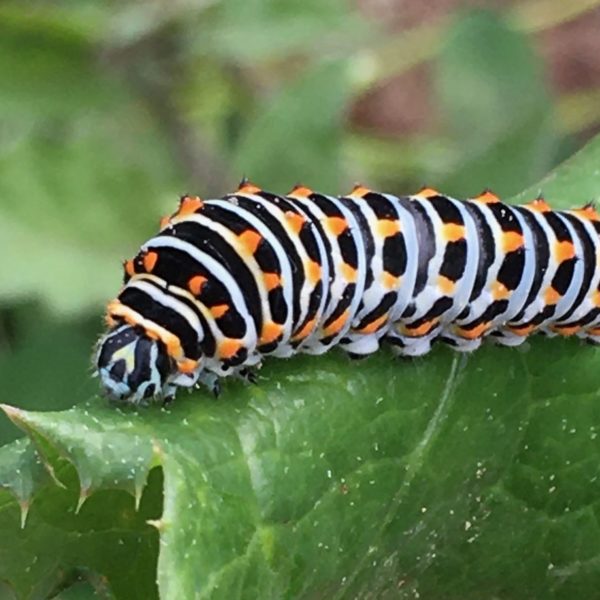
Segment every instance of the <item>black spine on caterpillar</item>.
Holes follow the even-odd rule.
[[[507,206],[488,190],[471,200],[459,201],[427,188],[412,196],[396,197],[357,186],[347,197],[329,197],[298,185],[286,196],[273,195],[244,180],[237,192],[220,199],[206,200],[184,195],[177,212],[161,221],[161,232],[143,245],[137,257],[125,263],[125,286],[106,311],[109,330],[100,341],[96,361],[103,386],[110,397],[138,403],[149,397],[171,397],[178,386],[190,387],[201,381],[214,388],[219,377],[244,374],[268,355],[287,357],[297,352],[320,354],[337,345],[354,356],[371,354],[386,340],[399,355],[417,356],[428,352],[436,337],[462,351],[474,351],[488,335],[503,345],[518,345],[534,330],[551,335],[573,335],[600,343],[600,269],[596,268],[600,250],[600,220],[592,205],[568,211],[552,211],[541,197],[524,206]]]

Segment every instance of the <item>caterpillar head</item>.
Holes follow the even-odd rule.
[[[100,341],[96,357],[97,372],[106,393],[112,400],[121,400],[136,404],[142,403],[147,399],[157,396],[166,397],[170,389],[169,380],[174,370],[172,362],[163,343],[149,337],[138,328],[122,324],[109,331]]]

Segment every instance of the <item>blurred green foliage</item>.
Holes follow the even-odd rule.
[[[417,30],[391,33],[344,0],[181,0],[177,2],[7,1],[0,4],[0,295],[0,376],[3,400],[29,409],[55,409],[86,399],[96,388],[88,373],[91,348],[101,328],[102,306],[120,287],[120,261],[130,256],[155,230],[159,216],[173,210],[178,194],[191,191],[203,196],[227,193],[244,174],[266,188],[283,193],[299,180],[328,193],[341,193],[358,180],[394,193],[408,193],[426,182],[455,195],[471,195],[487,185],[506,196],[536,181],[576,145],[555,120],[557,100],[548,91],[545,73],[525,24],[513,15],[478,10],[458,11],[437,27],[434,47]],[[400,138],[363,129],[347,117],[354,101],[399,73],[426,56],[431,60],[435,115],[430,130]],[[418,36],[427,52],[394,52]],[[15,428],[0,419],[0,443],[17,436]],[[575,2],[573,12],[585,10],[591,3]],[[46,394],[33,393],[40,386]]]

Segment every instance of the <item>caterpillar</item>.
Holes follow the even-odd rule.
[[[217,392],[220,378],[233,375],[250,380],[265,356],[288,357],[297,352],[320,354],[337,345],[354,357],[374,353],[384,341],[399,355],[416,356],[427,353],[437,339],[461,351],[474,351],[486,337],[506,346],[516,346],[535,331],[548,335],[577,336],[593,343],[600,343],[600,218],[591,203],[574,210],[553,211],[541,197],[523,206],[508,206],[489,190],[462,202],[426,187],[414,195],[399,197],[356,186],[348,196],[330,197],[298,185],[284,197],[269,193],[244,179],[236,192],[212,201],[183,195],[176,213],[162,219],[159,233],[144,244],[136,257],[124,263],[124,286],[107,308],[107,331],[99,342],[95,359],[102,386],[109,397],[137,404],[174,397],[176,389],[204,383]]]

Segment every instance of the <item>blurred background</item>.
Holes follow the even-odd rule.
[[[487,186],[506,197],[531,184],[600,130],[600,0],[542,0],[479,2],[448,0],[250,0],[47,1],[2,0],[0,12],[0,401],[31,409],[56,410],[90,397],[98,389],[90,368],[91,348],[101,330],[103,305],[120,288],[122,260],[135,254],[140,244],[156,231],[160,215],[174,211],[179,195],[189,191],[205,197],[230,192],[243,175],[266,188],[283,194],[299,181],[332,195],[348,191],[356,181],[396,194],[410,193],[427,184],[457,196],[474,195]],[[17,437],[18,431],[3,418],[0,422],[0,443]]]

